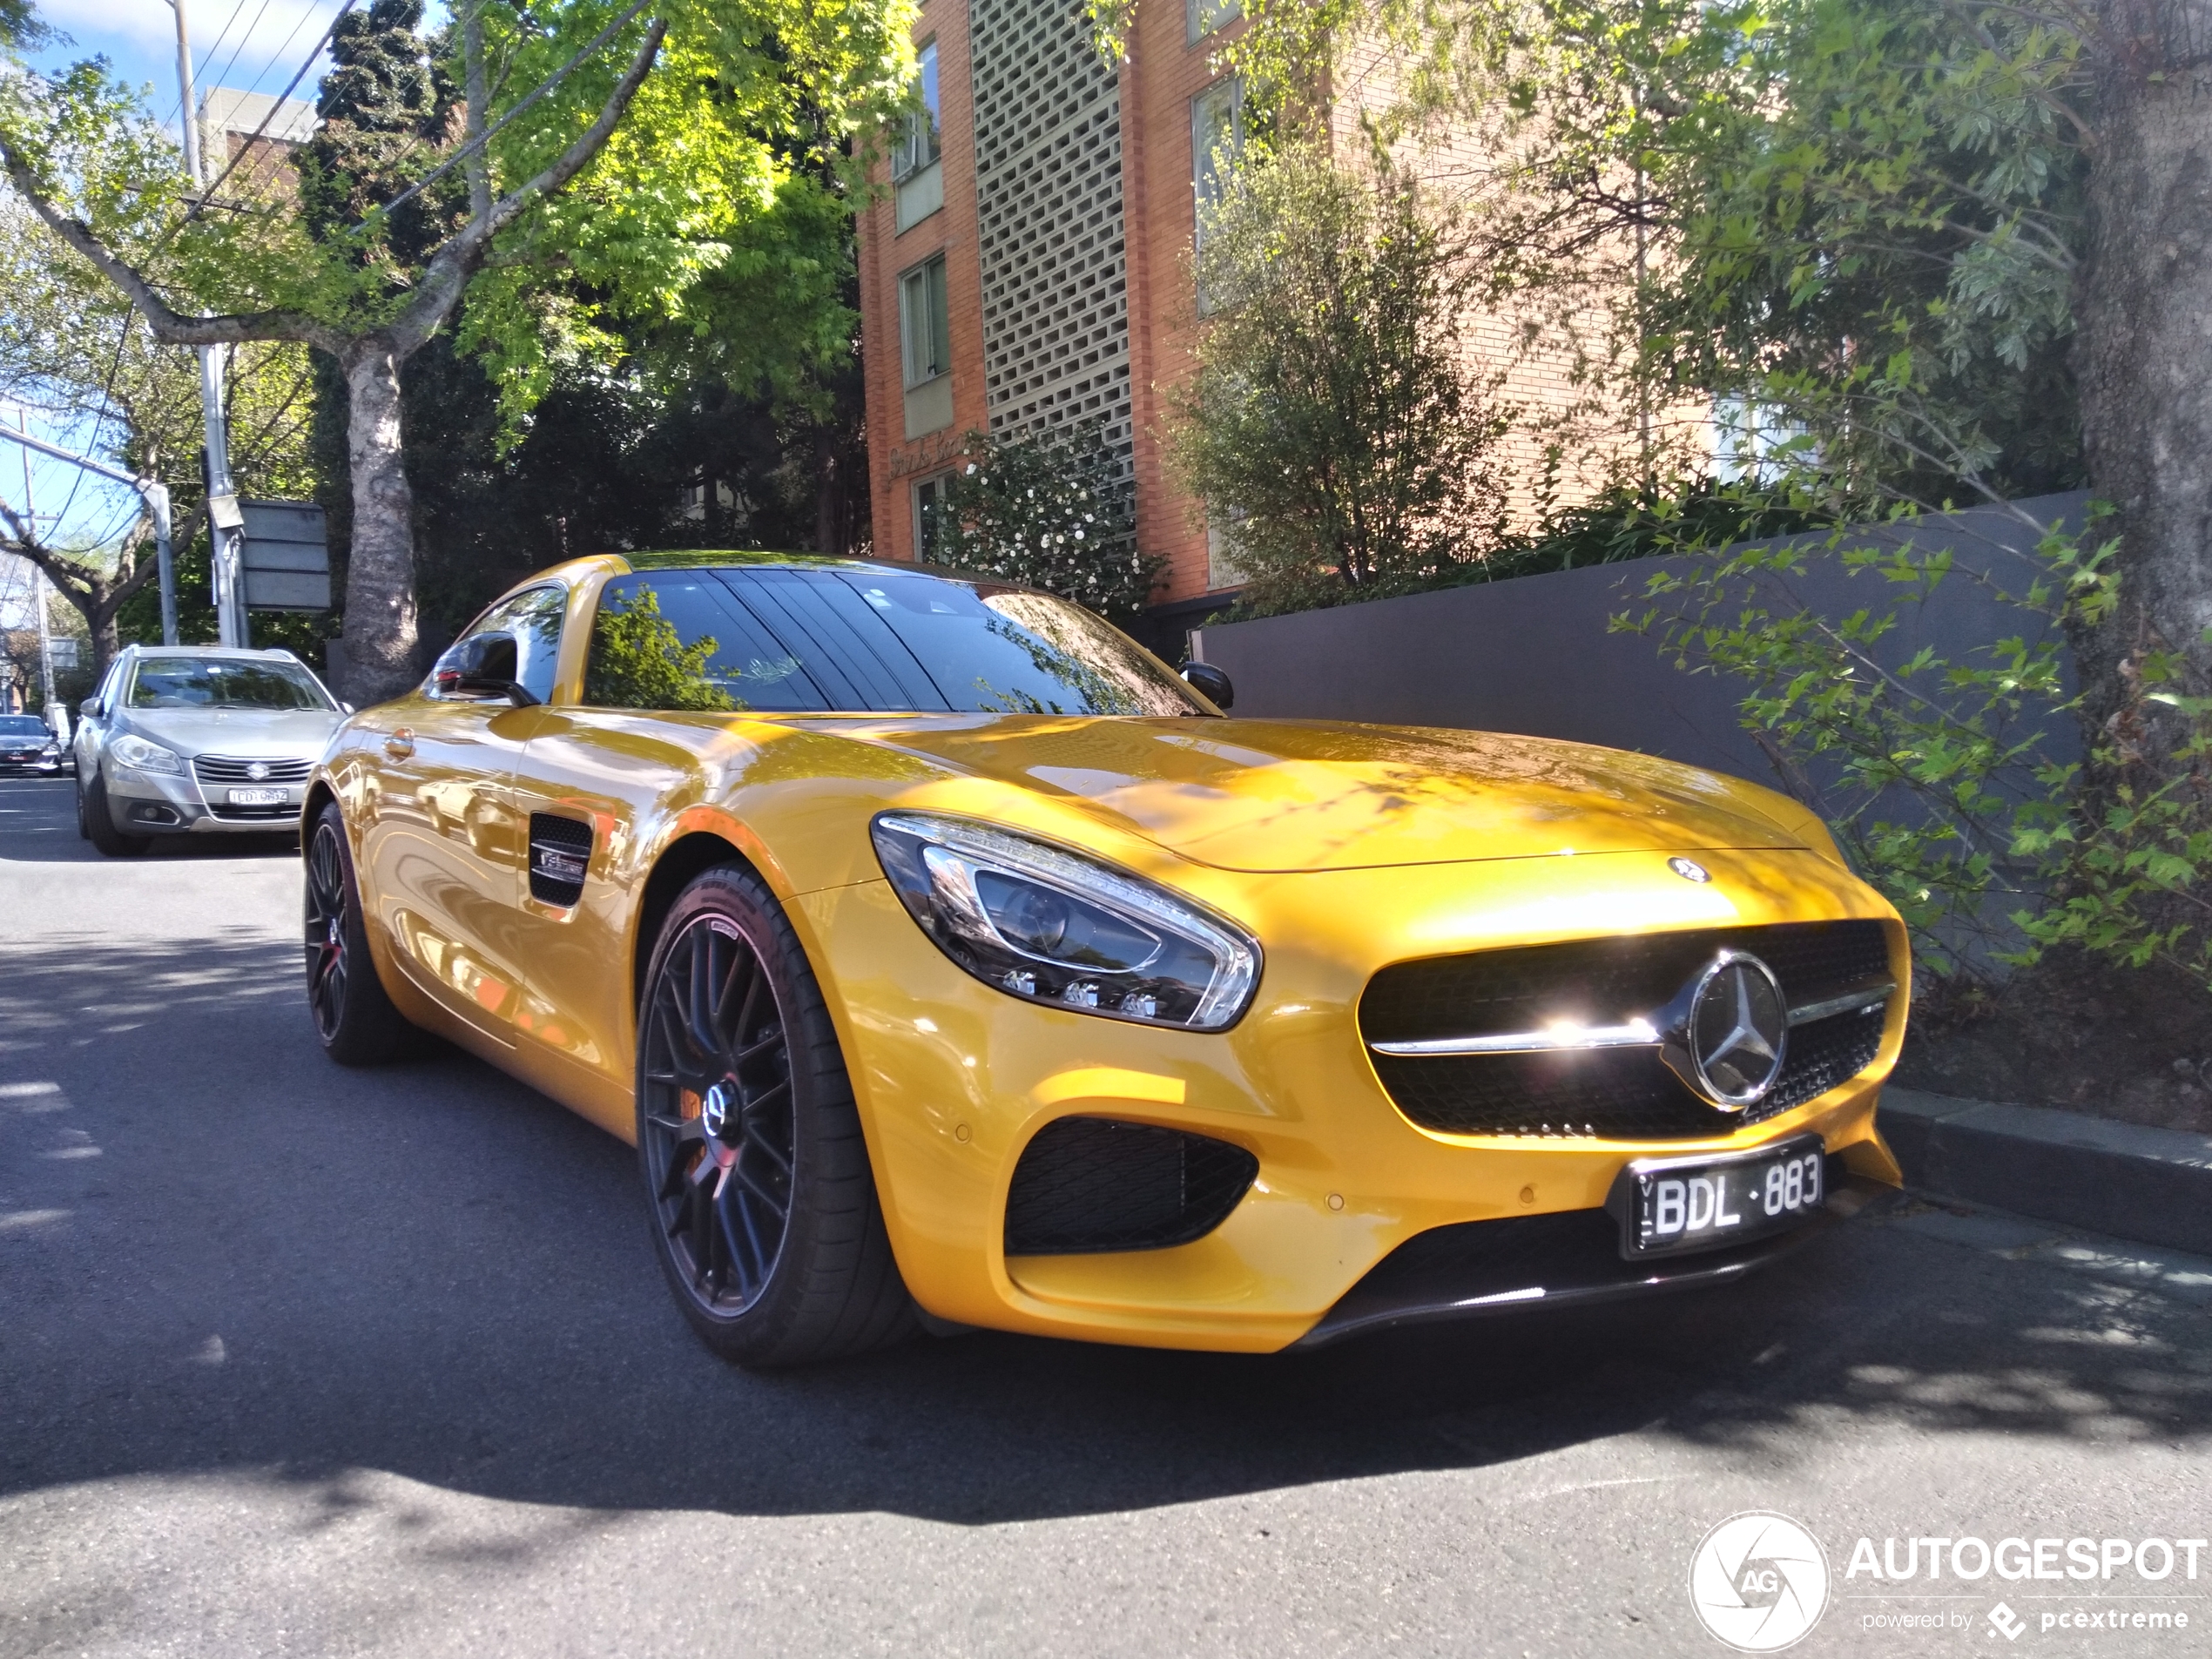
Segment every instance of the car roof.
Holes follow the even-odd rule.
[[[624,552],[619,555],[636,571],[715,567],[844,569],[930,577],[967,583],[980,583],[999,590],[1044,591],[1026,583],[988,573],[915,562],[798,551],[750,550],[657,550]]]
[[[279,659],[294,662],[301,661],[294,652],[284,648],[249,648],[199,645],[164,645],[134,642],[123,648],[128,653],[171,655],[251,660]]]

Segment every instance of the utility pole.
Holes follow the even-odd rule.
[[[50,716],[54,705],[54,690],[51,640],[44,573],[35,564],[30,564],[30,595],[36,618],[39,645],[43,707]],[[37,518],[32,490],[32,475],[30,448],[26,446],[21,447],[25,506],[24,518],[36,538]],[[19,427],[27,432],[27,412],[18,408]]]
[[[224,408],[224,365],[221,346],[199,347],[207,479],[207,516],[211,542],[213,594],[221,645],[243,648],[250,644],[241,572],[243,519],[238,506],[229,462]],[[206,178],[190,53],[185,0],[169,0],[176,18],[184,150],[187,173],[196,193],[206,188]]]

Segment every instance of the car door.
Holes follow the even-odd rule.
[[[502,1045],[512,1045],[523,998],[514,912],[525,858],[525,836],[513,801],[513,773],[523,747],[543,714],[543,699],[551,693],[566,600],[566,588],[556,583],[524,590],[490,609],[465,631],[442,664],[481,635],[508,632],[516,638],[518,683],[537,703],[518,707],[510,696],[441,686],[435,671],[423,691],[395,707],[393,722],[370,752],[376,783],[361,852],[370,897],[403,971],[448,1010]]]
[[[621,885],[631,841],[667,797],[698,770],[697,728],[659,727],[657,712],[821,710],[829,705],[808,673],[715,571],[678,570],[619,577],[603,590],[586,661],[583,702],[547,709],[525,745],[515,782],[516,812],[525,825],[531,853],[518,927],[528,987],[519,1038],[565,1073],[563,1098],[589,1100],[588,1114],[621,1132],[629,1129],[634,988],[626,952],[638,896]],[[627,616],[627,624],[607,629],[599,621]]]

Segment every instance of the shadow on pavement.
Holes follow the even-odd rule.
[[[28,778],[0,778],[0,863],[133,863],[219,858],[298,858],[300,843],[296,833],[278,833],[215,832],[152,836],[145,852],[111,861],[77,833],[73,779]]]
[[[1571,1318],[1525,1316],[1264,1359],[1117,1349],[989,1335],[927,1340],[840,1366],[765,1376],[728,1369],[694,1344],[657,1277],[629,1150],[535,1094],[446,1048],[387,1071],[346,1072],[319,1055],[302,1008],[297,948],[236,936],[184,950],[54,940],[0,960],[0,1493],[142,1473],[254,1469],[343,1494],[343,1472],[365,1466],[482,1495],[583,1507],[691,1507],[751,1514],[883,1510],[966,1524],[1120,1510],[1398,1470],[1488,1465],[1639,1429],[1790,1460],[1793,1444],[1885,1421],[2033,1437],[2168,1440],[2212,1427],[2212,1375],[2200,1308],[2147,1291],[1934,1244],[1880,1222],[1842,1229],[1735,1291]]]

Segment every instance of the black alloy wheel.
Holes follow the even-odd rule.
[[[641,998],[637,1102],[640,1166],[651,1210],[657,1254],[689,1322],[718,1353],[745,1365],[800,1364],[861,1351],[904,1336],[914,1325],[912,1305],[893,1261],[842,1056],[817,983],[794,934],[772,895],[751,872],[725,867],[705,873],[677,900],[656,945]]]
[[[702,1307],[717,1315],[738,1314],[758,1302],[780,1256],[790,1216],[795,1146],[792,1066],[774,988],[754,948],[726,918],[708,914],[685,927],[664,964],[648,1012],[645,1118],[660,1217]]]
[[[376,1064],[401,1056],[408,1047],[411,1029],[386,992],[369,953],[354,867],[340,807],[333,801],[325,805],[304,840],[304,948],[308,1002],[323,1049],[333,1059],[349,1066]]]

